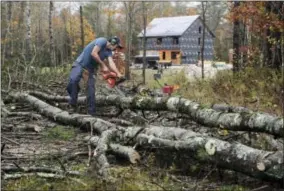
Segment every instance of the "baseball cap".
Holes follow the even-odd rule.
[[[115,36],[111,38],[110,41],[111,43],[116,45],[120,48],[123,48],[123,45],[122,47],[120,39],[116,36]]]

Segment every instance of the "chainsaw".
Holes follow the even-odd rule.
[[[103,79],[107,82],[109,87],[115,89],[118,94],[125,97],[125,94],[116,86],[118,85],[125,81],[126,79],[124,77],[120,78],[118,78],[116,73],[114,72],[108,71],[110,72],[103,72],[102,75]]]

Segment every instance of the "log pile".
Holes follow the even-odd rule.
[[[284,135],[283,118],[265,113],[254,112],[245,108],[227,106],[216,104],[210,107],[205,107],[196,102],[179,97],[158,97],[142,96],[122,97],[113,94],[106,96],[97,94],[96,99],[97,105],[103,111],[107,106],[119,111],[116,117],[111,119],[107,116],[94,117],[81,113],[70,114],[66,108],[69,96],[53,95],[39,91],[11,91],[6,94],[4,102],[25,103],[34,108],[34,112],[13,112],[1,102],[1,115],[7,117],[22,117],[37,120],[44,118],[57,124],[68,125],[88,133],[81,137],[88,152],[82,152],[90,158],[90,165],[96,166],[97,172],[100,176],[107,178],[110,165],[108,157],[109,153],[123,158],[133,164],[139,163],[141,159],[141,149],[150,148],[161,148],[170,152],[174,151],[202,162],[214,164],[221,168],[232,170],[262,180],[276,182],[281,182],[284,177],[283,147],[281,145]],[[242,137],[243,132],[247,132],[256,134],[261,133],[265,135],[272,144],[277,145],[272,149],[268,150],[253,147],[241,139],[237,140],[232,137]],[[2,166],[6,174],[4,179],[16,178],[37,172],[36,167],[23,169],[23,168]],[[213,133],[219,130],[230,131],[230,135],[223,137]],[[80,105],[86,105],[86,97],[79,97],[78,101]],[[22,125],[26,128],[31,128],[35,131],[40,131],[41,128]],[[22,175],[11,175],[7,172],[22,172]],[[67,175],[60,171],[58,178]],[[1,128],[14,128],[6,124]],[[48,170],[42,173],[54,173]],[[10,142],[14,140],[5,138]],[[165,120],[166,115],[170,116]],[[199,153],[203,153],[202,158]],[[44,174],[40,175],[49,176]]]

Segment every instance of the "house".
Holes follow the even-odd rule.
[[[192,16],[186,16],[170,17],[156,18],[151,21],[148,25],[146,29],[146,55],[155,55],[159,57],[159,63],[169,62],[175,65],[184,64],[196,64],[201,58],[201,50],[202,36],[203,24],[201,19],[199,15],[194,15]],[[213,46],[214,34],[205,25],[205,32],[204,55],[204,60],[213,60]],[[142,44],[143,36],[143,30],[138,34],[139,42],[139,54],[143,56],[143,48]]]

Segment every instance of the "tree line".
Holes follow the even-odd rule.
[[[96,37],[104,36],[105,37],[110,37],[114,35],[120,36],[126,48],[124,51],[127,56],[127,61],[130,62],[132,56],[137,53],[138,41],[137,34],[143,29],[143,19],[142,17],[143,7],[141,2],[98,2],[78,3],[64,2],[65,6],[60,8],[58,2],[10,2],[1,2],[2,16],[1,25],[2,59],[2,63],[8,63],[23,62],[23,59],[31,61],[40,66],[56,66],[69,62],[77,56],[85,45]],[[199,14],[201,10],[197,7],[195,8],[187,7],[186,2],[177,2],[173,4],[169,2],[146,2],[145,6],[147,18],[146,19],[146,24],[156,17],[161,17]],[[217,9],[221,11],[222,5],[217,2],[212,8]],[[214,23],[212,30],[217,29],[219,16],[216,21],[209,23]]]
[[[267,66],[278,68],[282,65],[283,59],[283,30],[284,26],[283,22],[284,18],[283,13],[283,2],[207,2],[193,7],[189,7],[187,2],[145,2],[143,7],[143,2],[98,2],[78,3],[64,2],[65,6],[60,8],[58,2],[17,2],[9,1],[7,2],[1,2],[1,47],[1,60],[2,64],[30,63],[39,66],[58,66],[72,62],[80,52],[84,46],[95,38],[100,36],[109,37],[116,35],[121,38],[126,48],[123,50],[126,55],[126,62],[130,63],[133,56],[138,53],[138,40],[137,35],[143,28],[143,20],[146,19],[146,25],[155,17],[190,15],[199,14],[209,28],[215,35],[215,60],[228,61],[229,49],[234,48],[234,70],[237,71],[247,66]]]

